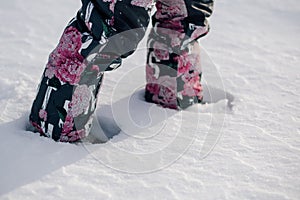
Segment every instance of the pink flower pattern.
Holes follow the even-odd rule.
[[[73,120],[73,118],[70,114],[69,112],[65,119],[65,121],[63,125],[62,131],[62,135],[65,135],[69,133],[73,130],[74,125]]]
[[[131,3],[132,5],[140,7],[149,8],[150,8],[153,2],[152,0],[132,0]]]
[[[60,141],[69,141],[71,142],[82,138],[86,135],[84,130],[74,131],[74,118],[77,117],[88,109],[92,95],[92,94],[87,85],[80,85],[78,86],[77,86],[72,97],[72,101],[70,102],[68,107],[69,107],[68,113],[65,120],[62,130]]]
[[[184,0],[166,0],[162,1],[157,1],[156,6],[157,10],[156,15],[155,17],[158,19],[170,19],[178,21],[183,19],[188,16],[188,13],[185,4]]]
[[[153,45],[154,51],[154,53],[157,59],[162,60],[169,60],[169,53],[167,45],[164,44],[159,42],[155,41]]]
[[[76,131],[73,131],[67,134],[62,134],[59,141],[62,142],[74,142],[79,140],[85,137],[86,135],[86,133],[84,129]]]
[[[187,52],[183,52],[183,54],[176,57],[174,60],[178,62],[178,74],[182,74],[187,72],[192,68],[192,64],[189,59],[189,54],[188,56]]]
[[[74,132],[74,118],[70,115],[68,114],[65,121],[59,141],[64,142],[73,142],[81,139],[85,137],[86,135],[86,133],[84,129],[80,130],[75,130]]]
[[[39,116],[43,121],[47,121],[47,114],[46,110],[42,109],[41,108],[39,112]]]
[[[178,76],[182,74],[186,73],[190,70],[195,70],[197,66],[198,68],[200,67],[196,65],[199,65],[200,61],[200,55],[196,54],[190,54],[186,51],[185,50],[182,54],[176,57],[175,58],[174,60],[178,62]]]
[[[72,97],[72,100],[69,104],[69,112],[70,114],[73,118],[78,116],[84,112],[88,107],[92,96],[92,94],[87,85],[80,85],[76,87],[74,93]]]
[[[177,108],[176,91],[176,77],[164,76],[162,76],[157,79],[154,76],[154,69],[147,65],[146,68],[147,81],[146,90],[152,94],[153,94],[153,98],[152,99],[153,101],[166,107],[173,108]]]
[[[185,84],[184,85],[184,90],[181,92],[183,96],[184,95],[191,97],[196,96],[199,98],[203,97],[202,96],[202,91],[203,91],[202,87],[200,83],[200,79],[199,72],[197,71],[192,72],[194,73],[186,73],[182,76],[182,80],[183,80]]]
[[[158,95],[154,95],[153,97],[153,101],[164,106],[165,107],[176,109],[177,107],[176,91],[173,89],[172,88],[161,85],[159,85],[160,88],[159,93]]]
[[[62,36],[58,45],[55,50],[51,53],[49,57],[49,61],[46,68],[45,75],[47,77],[50,79],[54,77],[54,75],[63,82],[67,82],[73,85],[78,84],[80,80],[80,77],[86,66],[83,61],[85,61],[83,57],[79,52],[82,45],[80,32],[74,27],[70,27],[65,30]]]

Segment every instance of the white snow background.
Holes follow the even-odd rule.
[[[223,199],[296,199],[300,199],[300,72],[299,68],[300,62],[300,4],[298,0],[250,0],[216,1],[215,11],[211,19],[211,33],[200,42],[206,51],[202,51],[205,89],[205,97],[212,103],[205,105],[196,105],[183,112],[171,111],[142,101],[142,88],[145,81],[144,69],[145,57],[143,47],[145,40],[141,43],[140,49],[132,56],[124,61],[123,67],[107,74],[99,97],[97,117],[112,132],[122,129],[121,133],[105,144],[92,144],[85,142],[78,144],[58,143],[25,130],[31,105],[36,93],[36,89],[49,54],[56,45],[65,26],[76,13],[80,5],[80,0],[45,0],[41,1],[31,0],[1,0],[0,5],[0,16],[1,20],[0,39],[0,199]],[[117,113],[115,119],[118,126],[112,122],[111,109]],[[131,113],[130,118],[126,117],[128,109]]]

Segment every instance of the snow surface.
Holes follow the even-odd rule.
[[[300,72],[299,68],[300,60],[299,38],[300,26],[300,3],[296,0],[281,1],[277,0],[249,0],[216,1],[215,12],[211,19],[212,31],[202,42],[203,48],[202,52],[205,89],[205,97],[209,104],[194,106],[185,111],[177,112],[146,103],[142,99],[144,79],[144,41],[135,55],[126,60],[122,68],[106,74],[99,101],[97,115],[103,130],[113,134],[122,131],[106,144],[92,144],[86,141],[78,144],[70,144],[58,143],[25,130],[31,104],[36,93],[36,88],[49,53],[56,45],[64,27],[80,6],[80,1],[68,0],[61,1],[57,0],[12,0],[0,2],[1,27],[0,32],[0,109],[0,199],[231,199],[300,199]]]

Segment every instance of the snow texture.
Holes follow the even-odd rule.
[[[1,2],[0,13],[1,20],[0,36],[1,48],[0,61],[0,199],[176,199],[281,199],[292,199],[296,200],[300,198],[300,74],[299,68],[300,62],[299,35],[300,3],[296,0],[287,0],[283,2],[278,0],[251,1],[237,0],[216,2],[215,11],[211,19],[212,32],[201,41],[203,48],[201,52],[204,75],[205,97],[206,105],[196,105],[184,111],[178,112],[147,103],[143,101],[145,50],[145,39],[141,44],[136,53],[124,61],[123,67],[106,75],[99,99],[94,134],[101,132],[114,137],[108,142],[91,144],[91,140],[76,144],[59,143],[25,130],[31,105],[36,93],[36,89],[49,54],[56,45],[64,27],[80,6],[80,0],[53,0],[33,1],[10,0]]]

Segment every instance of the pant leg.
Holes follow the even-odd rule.
[[[152,18],[153,22],[153,27],[148,39],[148,54],[146,70],[147,81],[145,97],[147,101],[156,103],[166,107],[177,109],[183,109],[202,100],[202,88],[200,82],[201,78],[200,53],[195,53],[198,43],[195,41],[208,33],[209,29],[207,19],[212,13],[213,0],[158,0],[156,4],[157,11]]]
[[[144,34],[149,21],[149,13],[144,7],[128,0],[119,1],[113,0],[82,0],[82,7],[78,12],[76,17],[70,21],[63,33],[57,46],[50,55],[39,86],[37,95],[33,103],[30,115],[30,120],[32,124],[41,134],[52,138],[57,141],[66,142],[74,142],[88,135],[92,124],[92,115],[95,110],[97,102],[97,96],[103,77],[104,71],[112,70],[121,64],[121,59],[131,54],[135,49]],[[138,27],[138,31],[131,31],[118,37],[118,34]]]

